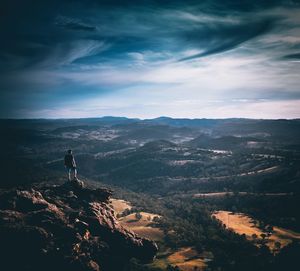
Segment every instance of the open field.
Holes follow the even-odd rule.
[[[120,214],[127,209],[129,209],[129,211],[132,207],[129,202],[125,201],[126,200],[116,199],[112,198],[111,200],[111,204],[113,208],[114,209],[116,214]]]
[[[190,247],[185,247],[187,248],[182,248],[172,254],[167,258],[170,263],[179,267],[180,269],[181,270],[186,271],[199,270],[203,270],[206,266],[205,261],[203,257],[203,255],[198,254],[197,251]],[[196,267],[197,269],[194,268]]]
[[[197,251],[190,247],[185,247],[173,252],[169,252],[166,256],[159,259],[155,260],[154,266],[158,266],[162,268],[167,268],[168,265],[177,266],[183,271],[204,270],[206,266],[205,259],[205,254],[201,255],[197,253]],[[139,212],[140,216],[135,213],[130,214],[119,218],[119,222],[126,228],[131,230],[140,236],[148,238],[157,241],[162,240],[164,236],[163,230],[150,226],[155,224],[155,217],[160,217],[159,215],[151,213],[145,212]],[[117,199],[112,199],[111,203],[117,214],[121,214],[124,210],[133,208],[132,207],[129,202],[123,200]]]
[[[185,271],[204,270],[206,265],[202,254],[201,257],[197,252],[197,251],[189,247],[185,247],[187,248],[182,248],[177,251],[172,253],[167,256],[160,259],[156,260],[154,265],[166,268],[169,264],[173,266],[178,266],[180,270]],[[140,236],[148,238],[157,241],[162,240],[165,234],[158,228],[151,227],[151,224],[155,224],[154,217],[161,217],[156,214],[144,212],[140,212],[140,217],[137,217],[136,212],[119,218],[119,222],[126,228],[131,230]],[[115,210],[116,214],[121,214],[124,210],[133,208],[132,207],[129,202],[123,200],[117,199],[112,199],[111,202],[112,205]]]
[[[130,229],[131,230],[142,237],[144,237],[148,238],[152,240],[158,241],[163,239],[164,235],[162,230],[158,228],[153,227],[154,224],[155,226],[155,221],[152,220],[156,217],[160,216],[155,214],[144,212],[140,212],[140,218],[137,217],[137,213],[133,213],[126,216],[122,217],[119,218],[120,223],[126,228]]]
[[[266,234],[261,229],[257,227],[258,221],[254,220],[245,214],[241,213],[234,213],[227,211],[218,211],[214,213],[213,212],[212,216],[221,221],[226,227],[228,229],[232,230],[240,235],[245,234],[247,239],[253,241],[262,240],[262,234]],[[274,226],[272,232],[269,237],[266,237],[266,244],[270,249],[271,251],[275,252],[276,248],[276,242],[280,243],[281,248],[286,246],[294,240],[300,240],[300,234],[292,231]],[[253,238],[253,234],[257,236],[256,238]]]
[[[142,237],[145,237],[155,241],[163,240],[164,235],[162,230],[152,226],[156,223],[153,219],[160,216],[156,214],[144,212],[140,212],[138,216],[137,213],[133,213],[126,216],[122,216],[118,218],[119,222],[126,228],[129,229]],[[129,202],[123,200],[117,199],[111,199],[111,204],[117,214],[121,214],[127,209],[131,209],[132,207]]]
[[[183,247],[175,251],[169,253],[169,254],[164,257],[155,260],[153,265],[157,267],[159,267],[163,269],[167,268],[168,265],[177,266],[182,271],[192,271],[196,270],[200,271],[205,270],[206,265],[206,261],[210,260],[211,256],[209,253],[205,253],[199,254],[196,250],[191,247]]]

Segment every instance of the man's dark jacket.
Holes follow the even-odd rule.
[[[72,154],[66,154],[64,159],[64,163],[66,167],[71,168],[76,168],[76,165],[74,157]]]

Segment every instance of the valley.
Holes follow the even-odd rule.
[[[213,270],[246,271],[250,270],[277,271],[280,266],[292,264],[297,258],[285,259],[299,250],[300,216],[298,209],[300,202],[300,120],[260,120],[238,119],[213,120],[203,119],[196,120],[163,118],[146,120],[106,117],[108,118],[58,120],[0,120],[3,131],[0,135],[2,151],[0,155],[3,166],[2,178],[0,184],[2,188],[29,185],[33,183],[62,183],[66,181],[66,174],[63,163],[63,158],[67,149],[72,149],[76,160],[79,178],[93,186],[110,188],[114,191],[111,203],[120,224],[139,235],[156,241],[159,248],[157,256],[153,263],[146,265],[133,261],[132,270],[160,271],[165,270]]]

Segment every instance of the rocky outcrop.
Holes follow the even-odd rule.
[[[8,190],[0,192],[0,270],[26,270],[34,271],[41,270],[72,271],[99,270],[103,271],[124,270],[129,260],[134,257],[143,262],[151,262],[157,251],[157,245],[152,241],[139,237],[121,226],[115,218],[114,211],[109,204],[110,191],[105,189],[91,189],[86,187],[82,181],[75,181],[59,185],[46,185],[24,190]]]

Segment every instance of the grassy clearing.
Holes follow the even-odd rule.
[[[113,208],[114,209],[116,214],[120,214],[127,209],[129,209],[129,211],[132,207],[129,202],[125,201],[126,200],[116,199],[112,198],[111,200],[111,204]]]
[[[185,247],[175,251],[168,249],[164,251],[163,255],[155,260],[151,265],[162,269],[166,269],[168,265],[177,266],[183,271],[192,271],[196,270],[201,271],[205,269],[206,265],[205,260],[208,256],[204,254],[198,254],[197,251],[190,247]],[[164,237],[164,232],[160,229],[155,227],[156,222],[155,221],[156,217],[161,218],[157,214],[145,212],[140,212],[138,213],[132,213],[126,216],[122,216],[118,218],[121,225],[139,235],[139,236],[148,238],[155,241],[162,241]],[[117,199],[112,199],[111,204],[117,214],[122,214],[123,211],[127,209],[131,209],[132,207],[129,202],[123,200]]]
[[[261,235],[265,233],[261,229],[257,227],[255,221],[247,215],[240,213],[234,213],[226,211],[218,211],[214,213],[213,212],[212,216],[221,221],[228,229],[232,230],[240,235],[245,234],[247,239],[251,241],[255,241],[263,239]],[[295,239],[300,240],[300,234],[289,230],[277,227],[273,227],[273,231],[271,235],[266,238],[266,244],[270,249],[271,251],[275,252],[276,248],[275,242],[279,242],[282,248],[286,246],[290,243]],[[257,237],[255,240],[252,235],[256,235]]]
[[[156,214],[144,212],[139,212],[140,216],[137,216],[137,213],[133,213],[126,216],[119,217],[118,219],[122,226],[132,231],[142,237],[148,238],[155,241],[159,241],[163,239],[164,235],[162,230],[152,226],[155,225],[154,217],[161,217]],[[129,202],[123,200],[117,199],[111,199],[111,204],[117,214],[121,214],[127,209],[133,209]]]
[[[162,258],[155,260],[153,266],[158,267],[162,269],[166,269],[168,265],[176,266],[180,268],[181,271],[194,271],[196,270],[201,271],[205,269],[206,265],[205,261],[207,257],[211,257],[207,253],[199,254],[196,250],[191,247],[183,247],[176,251],[170,252]]]
[[[270,239],[269,245],[270,249],[274,251],[276,249],[275,244],[276,242],[280,242],[281,243],[281,247],[283,247],[287,245],[293,241],[294,240],[300,240],[300,234],[289,230],[277,227],[274,227],[274,233],[270,236],[269,241]]]
[[[175,263],[180,263],[192,258],[198,255],[198,254],[194,249],[190,247],[185,247],[187,248],[182,248],[169,256],[168,259],[170,262]]]
[[[152,226],[155,225],[154,217],[159,217],[161,216],[152,213],[142,212],[140,212],[140,217],[137,217],[136,213],[133,213],[126,216],[122,217],[119,218],[120,223],[126,228],[130,229],[131,230],[142,237],[145,237],[155,241],[159,241],[163,239],[164,235],[162,230]]]
[[[179,270],[186,271],[193,271],[198,270],[196,271],[201,271],[205,269],[206,265],[203,259],[195,259],[193,260],[189,260],[182,263],[178,263],[177,266],[181,269]]]

